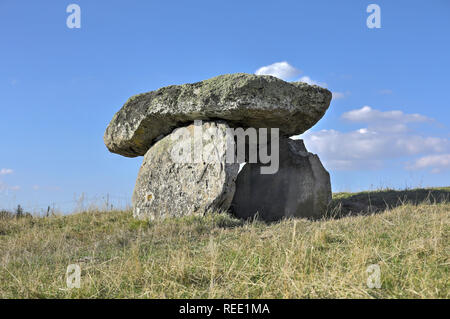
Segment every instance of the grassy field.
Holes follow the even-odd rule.
[[[450,298],[449,270],[450,216],[449,187],[432,190],[385,191],[335,194],[327,218],[316,221],[294,219],[268,224],[258,221],[239,221],[225,214],[213,214],[202,217],[190,217],[153,222],[138,221],[133,219],[130,212],[87,212],[64,216],[11,218],[7,216],[0,217],[0,298],[349,298]],[[66,285],[66,269],[69,264],[78,264],[81,268],[81,288],[68,289]],[[381,288],[369,288],[367,268],[373,264],[379,265]]]

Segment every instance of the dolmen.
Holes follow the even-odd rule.
[[[330,176],[321,163],[318,156],[307,151],[302,140],[288,138],[305,132],[322,118],[329,106],[332,93],[325,88],[300,82],[286,82],[273,76],[238,73],[222,75],[196,83],[170,86],[131,97],[114,116],[107,128],[103,139],[109,151],[128,157],[144,156],[132,197],[133,215],[137,218],[150,220],[168,217],[203,214],[210,212],[229,212],[240,218],[247,219],[256,217],[266,221],[274,221],[290,217],[320,218],[325,214],[331,198]]]

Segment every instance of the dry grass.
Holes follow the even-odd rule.
[[[0,298],[350,298],[449,298],[449,239],[450,203],[443,202],[416,205],[405,204],[375,215],[355,216],[317,221],[294,219],[268,225],[259,221],[243,222],[222,214],[149,222],[135,221],[129,212],[91,212],[64,216],[14,219],[0,218]],[[81,289],[66,289],[66,271],[68,264],[82,266]],[[378,263],[381,270],[381,289],[367,288],[367,266]]]

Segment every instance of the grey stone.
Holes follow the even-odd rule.
[[[178,127],[186,125],[195,120],[225,120],[232,127],[279,128],[281,136],[289,136],[302,133],[311,127],[322,117],[329,106],[331,99],[331,92],[321,87],[300,82],[286,82],[273,76],[238,73],[218,76],[207,80],[191,84],[175,85],[161,88],[155,91],[141,94],[131,97],[115,115],[106,130],[104,137],[104,142],[110,151],[126,156],[132,157],[144,155],[155,142]]]
[[[259,218],[266,221],[275,221],[287,217],[302,217],[315,219],[323,216],[331,199],[331,191],[330,176],[321,163],[317,155],[307,152],[302,140],[294,140],[287,138],[280,138],[279,147],[279,168],[276,174],[260,174],[261,163],[247,163],[240,172],[236,181],[236,191],[231,206],[231,210],[235,216],[245,219],[252,218],[257,212]]]
[[[218,122],[204,122],[202,126],[193,124],[186,127],[179,128],[154,144],[146,153],[138,175],[132,199],[134,216],[140,219],[149,219],[198,214],[202,214],[209,211],[224,211],[229,208],[235,191],[235,182],[239,168],[239,164],[235,163],[228,164],[226,160],[228,152],[235,152],[235,146],[227,131],[228,125]],[[199,139],[193,136],[197,137],[200,129],[203,133]],[[199,149],[198,140],[203,145]]]

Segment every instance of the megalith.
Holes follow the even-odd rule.
[[[279,167],[277,172],[273,174],[262,174],[260,168],[264,164],[258,163],[246,163],[236,180],[236,191],[231,206],[232,213],[239,218],[248,219],[257,216],[260,220],[273,221],[290,217],[319,218],[323,216],[331,199],[331,191],[330,176],[321,163],[318,156],[307,151],[302,140],[293,140],[289,138],[280,138],[279,145]]]

